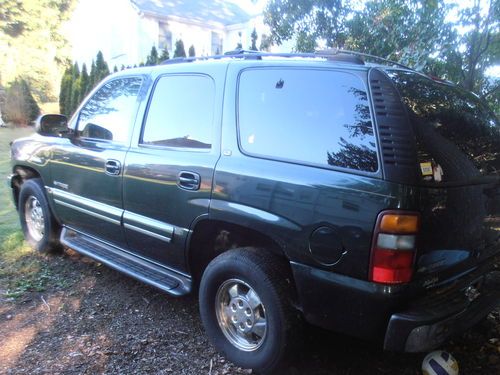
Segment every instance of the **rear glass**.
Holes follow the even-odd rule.
[[[247,69],[241,73],[239,83],[238,105],[240,146],[245,153],[256,156],[313,165],[346,168],[368,172],[376,172],[378,168],[376,146],[366,88],[360,78],[350,73],[328,70],[310,70],[286,68],[272,69]]]
[[[498,120],[495,116],[478,97],[456,86],[434,81],[417,73],[402,71],[392,71],[387,72],[399,90],[408,108],[417,142],[419,167],[419,173],[424,181],[433,182],[441,182],[462,181],[483,175],[500,175],[500,131]]]

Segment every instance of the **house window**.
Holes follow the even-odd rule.
[[[160,50],[160,51],[165,50],[172,51],[172,35],[171,31],[170,31],[167,23],[159,22],[159,27],[158,46]]]
[[[222,44],[222,38],[220,34],[216,32],[211,32],[211,54],[214,55],[221,54],[222,52],[223,45]]]

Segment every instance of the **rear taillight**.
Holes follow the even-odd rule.
[[[419,228],[419,223],[420,219],[418,213],[399,211],[383,211],[379,216],[375,227],[371,254],[370,273],[369,277],[371,281],[388,284],[395,284],[409,282],[413,274],[416,249],[416,241]]]

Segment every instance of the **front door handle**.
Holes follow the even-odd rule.
[[[112,159],[108,159],[105,164],[105,173],[109,175],[116,176],[120,175],[121,171],[121,163],[117,160]]]
[[[201,182],[201,178],[199,174],[193,172],[187,171],[181,171],[178,175],[177,183],[180,188],[187,190],[199,190]]]

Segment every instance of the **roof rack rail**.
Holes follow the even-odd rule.
[[[357,56],[361,58],[363,57],[386,63],[407,69],[414,70],[406,65],[387,59],[373,55],[365,53],[355,51],[339,49],[335,48],[329,48],[331,49],[320,50],[316,52],[320,55],[324,56],[333,55],[337,55],[341,54]]]
[[[365,64],[363,57],[401,67],[407,69],[414,70],[407,66],[381,57],[354,51],[332,48],[332,49],[319,50],[313,53],[272,53],[241,49],[229,51],[221,55],[190,57],[179,57],[163,61],[162,64],[169,64],[184,63],[196,61],[231,58],[252,60],[250,59],[260,60],[264,57],[275,57],[292,58],[296,57],[311,58],[324,58],[328,60],[363,65]]]

